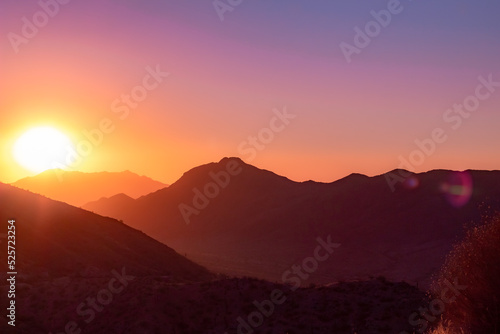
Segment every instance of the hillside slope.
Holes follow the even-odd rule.
[[[0,209],[1,233],[7,233],[7,220],[15,219],[16,245],[16,264],[19,280],[30,281],[70,276],[75,277],[101,277],[109,275],[111,271],[126,268],[126,272],[136,276],[148,276],[152,275],[169,276],[173,281],[204,280],[211,277],[207,270],[183,257],[167,246],[128,226],[112,218],[106,218],[93,213],[22,190],[9,185],[0,183]],[[6,271],[6,252],[0,252],[0,265],[2,278]]]

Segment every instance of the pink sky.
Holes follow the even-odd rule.
[[[152,1],[142,3],[131,1],[74,1],[60,7],[58,13],[16,53],[7,37],[2,39],[2,61],[0,91],[1,170],[0,181],[10,182],[31,174],[13,160],[11,148],[17,137],[29,128],[42,124],[54,126],[69,135],[75,144],[85,139],[82,131],[94,129],[104,117],[111,119],[115,127],[81,164],[70,168],[85,171],[119,171],[127,169],[171,184],[191,167],[230,156],[246,157],[237,150],[242,142],[269,126],[275,108],[281,110],[284,106],[296,117],[248,162],[297,180],[332,181],[353,172],[375,175],[399,167],[399,155],[407,157],[416,149],[414,141],[429,138],[433,129],[441,127],[449,137],[414,171],[437,169],[500,169],[496,145],[500,140],[499,125],[500,86],[455,130],[442,119],[445,111],[474,93],[480,76],[486,77],[490,74],[499,81],[498,4],[482,0],[473,7],[465,1],[402,3],[404,10],[348,64],[338,45],[342,42],[353,43],[355,25],[361,27],[371,20],[370,11],[386,9],[387,1],[361,2],[355,5],[313,4],[306,6],[298,0],[272,4],[246,2],[236,8],[221,22],[211,3],[188,1],[178,4]],[[110,108],[112,102],[141,83],[148,66],[171,73],[123,121]],[[31,17],[41,8],[37,2],[21,3],[11,0],[1,3],[3,35],[21,32],[22,16]]]

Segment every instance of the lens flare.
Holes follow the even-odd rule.
[[[415,189],[419,186],[420,182],[418,178],[415,176],[410,176],[404,181],[403,186],[408,189]]]
[[[441,190],[450,204],[455,207],[461,207],[467,204],[472,196],[473,186],[473,181],[471,176],[469,172],[454,172],[450,174],[447,181],[441,184]]]

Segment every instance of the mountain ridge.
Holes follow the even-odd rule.
[[[405,280],[409,282],[429,282],[432,275],[441,265],[453,244],[463,237],[463,225],[481,220],[481,204],[500,210],[500,172],[459,172],[442,170],[423,173],[411,173],[408,181],[397,183],[393,192],[387,182],[388,173],[371,177],[354,174],[331,183],[307,182],[296,182],[268,171],[226,157],[218,162],[195,167],[169,187],[142,197],[127,205],[113,207],[101,201],[100,213],[120,219],[197,260],[215,271],[249,273],[257,277],[271,280],[279,278],[280,270],[299,258],[317,237],[331,235],[344,246],[328,268],[322,268],[316,277],[315,283],[363,278],[382,275],[394,280]],[[206,186],[215,182],[211,175],[224,173],[228,161],[240,163],[241,173],[231,177],[228,185],[219,189],[215,197],[206,199],[201,208],[200,199]],[[464,191],[463,196],[451,194],[450,185],[464,181],[458,175],[471,179],[474,184],[454,184]],[[191,208],[189,222],[185,221],[186,215],[179,210],[180,206]],[[420,263],[414,269],[411,263]]]

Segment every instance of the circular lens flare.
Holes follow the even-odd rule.
[[[447,181],[441,184],[441,190],[450,204],[455,207],[461,207],[467,204],[472,196],[473,186],[473,181],[471,176],[469,172],[454,172],[450,174]]]
[[[420,185],[420,181],[419,180],[416,176],[412,175],[405,180],[403,184],[404,187],[411,190],[414,189],[415,189]]]

